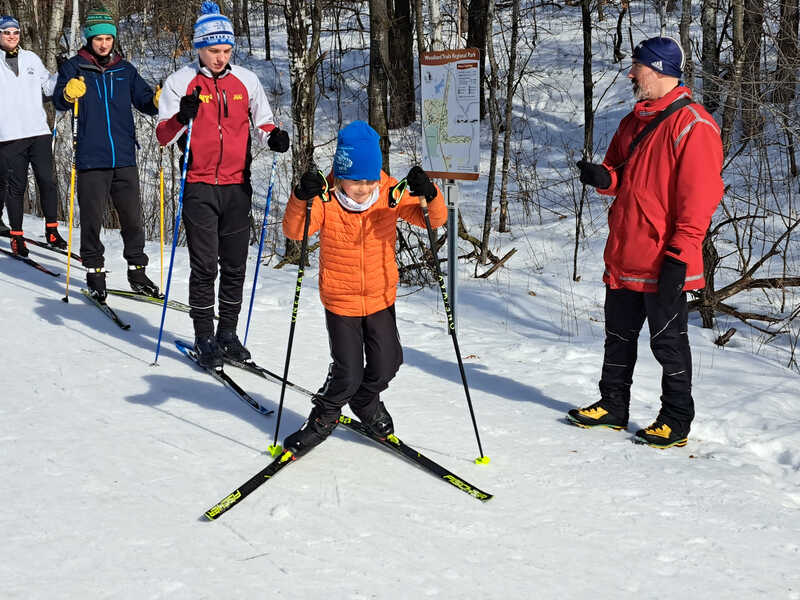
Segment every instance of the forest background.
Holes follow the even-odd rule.
[[[420,163],[418,57],[426,50],[478,47],[481,51],[481,108],[484,156],[479,182],[460,184],[459,259],[472,277],[489,278],[514,258],[518,233],[554,217],[574,222],[571,280],[581,281],[581,253],[594,252],[591,242],[604,237],[606,201],[577,183],[576,159],[601,160],[616,123],[631,107],[611,92],[625,77],[634,43],[656,34],[675,35],[687,56],[684,81],[723,128],[725,196],[703,244],[708,287],[692,296],[691,309],[699,311],[702,327],[719,329],[718,345],[725,345],[735,333],[734,323],[743,323],[755,350],[774,349],[783,365],[800,372],[797,353],[800,330],[798,227],[796,138],[800,132],[796,92],[800,50],[798,1],[736,0],[620,2],[593,1],[557,2],[467,0],[273,1],[232,0],[220,4],[234,24],[238,38],[234,59],[259,73],[280,124],[292,133],[291,160],[282,161],[270,215],[264,262],[278,267],[298,261],[297,247],[280,235],[280,215],[292,184],[313,164],[329,165],[337,131],[355,112],[381,133],[385,170],[401,177],[408,165]],[[154,87],[192,57],[191,37],[200,2],[177,3],[160,0],[111,0],[104,3],[119,21],[118,46]],[[80,47],[82,18],[97,0],[1,0],[2,12],[16,16],[23,26],[23,45],[40,55],[50,71]],[[181,168],[173,148],[161,150],[153,134],[154,120],[137,116],[142,202],[150,240],[159,238],[159,172],[163,171],[166,187],[166,239],[171,239]],[[432,257],[422,234],[398,224],[398,260],[403,283],[421,288],[433,282]],[[68,117],[51,114],[57,137],[56,169],[62,194],[61,217],[67,217],[70,157]],[[256,149],[253,173],[255,191],[252,242],[257,244],[271,157]],[[556,40],[581,26],[583,47],[559,60]],[[274,31],[285,32],[287,55],[273,57]],[[31,182],[26,211],[38,213],[35,186]],[[582,82],[563,76],[580,60]],[[116,214],[108,207],[105,227],[116,228]],[[438,241],[440,249],[449,233],[445,227]]]

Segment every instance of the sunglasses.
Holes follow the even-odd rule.
[[[20,34],[20,30],[3,30],[1,33],[6,36],[12,37],[13,36],[19,36]]]

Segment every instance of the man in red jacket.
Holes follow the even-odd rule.
[[[252,191],[250,183],[251,138],[277,152],[289,150],[289,135],[274,125],[272,110],[256,73],[229,63],[235,40],[231,21],[220,13],[216,3],[205,1],[201,7],[201,14],[195,25],[193,44],[198,52],[198,60],[174,73],[166,80],[159,104],[159,122],[155,133],[161,145],[177,143],[185,150],[188,124],[193,123],[182,212],[190,258],[189,300],[195,333],[195,346],[200,364],[207,368],[220,368],[224,358],[239,361],[250,360],[250,353],[242,345],[236,334],[246,268]],[[218,263],[220,272],[219,298],[219,325],[214,336],[214,288]]]
[[[604,360],[600,384],[601,400],[585,408],[569,410],[568,419],[580,427],[603,426],[618,430],[628,427],[630,391],[637,354],[638,336],[646,318],[649,326],[651,350],[662,367],[661,409],[654,423],[636,433],[635,441],[661,448],[685,445],[695,409],[691,392],[691,355],[687,330],[688,315],[686,291],[704,288],[702,243],[713,214],[723,195],[721,172],[723,155],[719,128],[707,111],[691,101],[691,91],[680,82],[684,60],[682,48],[672,37],[657,37],[642,41],[634,50],[629,75],[637,102],[633,111],[623,119],[601,164],[579,161],[580,181],[615,199],[609,210],[609,235],[604,253],[606,293],[605,308],[606,335]],[[668,115],[637,141],[637,137],[650,123],[664,115]],[[674,111],[678,102],[686,104]]]

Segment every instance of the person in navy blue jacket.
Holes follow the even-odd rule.
[[[80,254],[87,271],[87,284],[91,293],[102,302],[106,298],[104,261],[104,247],[100,239],[100,231],[107,199],[111,199],[118,214],[124,247],[123,255],[128,264],[128,281],[133,291],[158,296],[158,289],[145,273],[148,258],[144,251],[145,239],[139,193],[139,181],[136,163],[136,139],[132,108],[148,115],[157,115],[158,94],[140,76],[134,66],[125,60],[114,48],[117,29],[109,12],[102,7],[88,12],[83,32],[87,42],[80,51],[61,66],[52,98],[57,109],[73,111],[72,103],[79,99],[78,134],[76,164],[78,179],[77,188],[81,219],[81,241]]]

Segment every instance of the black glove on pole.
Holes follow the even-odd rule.
[[[282,153],[288,151],[290,144],[289,136],[287,132],[276,127],[270,132],[268,139],[268,146],[272,151]]]
[[[611,184],[611,177],[609,172],[604,165],[592,163],[582,160],[575,164],[580,170],[580,179],[581,183],[595,187],[599,189],[607,189]]]
[[[658,282],[657,297],[662,306],[669,307],[673,306],[682,293],[685,282],[687,264],[668,255],[665,255],[661,268]]]
[[[325,188],[325,181],[318,171],[313,171],[309,170],[301,176],[299,183],[294,190],[294,194],[297,199],[305,201],[313,200],[316,196],[321,196]]]
[[[411,168],[406,177],[406,181],[409,187],[411,196],[423,196],[429,202],[436,198],[438,192],[435,186],[426,173],[420,166],[415,166]]]
[[[197,88],[192,94],[186,95],[180,99],[179,110],[176,117],[179,123],[183,125],[188,125],[189,121],[196,118],[201,102]]]

